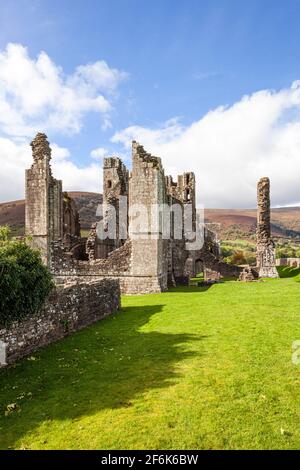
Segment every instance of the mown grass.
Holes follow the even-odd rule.
[[[64,340],[50,346],[11,367],[0,372],[0,448],[33,449],[251,449],[300,449],[300,367],[292,363],[292,343],[300,338],[300,285],[298,277],[251,283],[226,282],[208,287],[174,288],[169,293],[136,297],[124,297],[122,311]],[[7,405],[17,402],[19,409],[5,416]]]

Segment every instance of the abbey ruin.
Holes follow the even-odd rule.
[[[150,154],[137,142],[132,141],[132,164],[130,172],[118,156],[105,158],[103,164],[103,203],[100,211],[96,213],[88,237],[82,237],[79,216],[74,202],[63,189],[62,182],[54,178],[51,168],[51,149],[45,134],[38,133],[31,144],[33,159],[32,166],[26,172],[26,234],[31,245],[40,250],[43,261],[50,269],[56,286],[40,311],[22,323],[0,330],[0,339],[6,346],[7,363],[11,363],[43,346],[63,337],[113,313],[121,307],[120,294],[141,294],[162,292],[173,286],[186,284],[200,272],[204,272],[204,285],[219,282],[224,276],[246,282],[253,281],[261,277],[277,277],[274,243],[271,238],[270,213],[270,182],[268,178],[261,179],[258,185],[257,266],[235,266],[221,261],[218,237],[197,211],[195,176],[191,171],[178,176],[176,181],[165,175],[161,159]]]
[[[132,141],[132,167],[130,172],[118,157],[105,158],[103,166],[103,209],[101,217],[92,225],[88,239],[81,237],[79,219],[73,200],[62,190],[62,183],[53,177],[50,164],[51,150],[46,135],[38,133],[32,143],[33,165],[26,172],[26,234],[31,236],[33,246],[41,250],[44,262],[48,265],[58,283],[64,283],[74,279],[85,281],[104,278],[117,279],[123,293],[134,294],[165,291],[168,287],[188,282],[189,276],[194,276],[197,272],[204,271],[207,280],[217,280],[222,275],[240,276],[241,268],[228,265],[220,260],[219,245],[216,234],[200,221],[196,209],[195,176],[191,171],[178,176],[177,181],[165,175],[161,159],[146,152],[143,147],[136,142]],[[97,237],[99,224],[109,233],[112,219],[115,223],[113,236]],[[165,208],[174,208],[174,204],[182,210],[171,214],[168,219],[165,215]],[[175,234],[176,224],[171,222],[180,217],[181,236]],[[146,212],[146,219],[151,221],[150,226],[142,220],[139,207],[143,207]],[[170,232],[168,237],[163,237],[163,227],[169,224]],[[196,239],[202,242],[192,246]]]
[[[81,236],[79,217],[74,202],[62,188],[62,182],[53,177],[50,164],[51,149],[45,134],[38,133],[32,143],[33,164],[26,172],[26,234],[30,236],[32,245],[41,250],[43,260],[49,267],[57,283],[64,284],[70,281],[88,282],[105,278],[118,280],[122,294],[140,294],[165,291],[171,286],[188,283],[190,277],[204,271],[205,282],[214,282],[228,276],[243,280],[250,280],[258,277],[276,277],[275,250],[270,227],[270,183],[268,178],[261,179],[258,185],[257,267],[241,267],[227,264],[220,259],[219,241],[216,234],[199,217],[196,207],[196,189],[194,172],[188,172],[178,176],[175,182],[171,176],[165,176],[161,159],[146,152],[142,145],[132,141],[132,166],[130,172],[119,157],[103,158],[103,206],[100,214],[95,214],[95,221],[87,238]],[[163,232],[167,228],[167,237]]]

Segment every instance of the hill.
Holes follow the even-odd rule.
[[[211,223],[219,225],[219,234],[221,240],[234,240],[238,239],[249,240],[254,240],[256,227],[256,209],[205,209],[205,221]],[[274,237],[280,239],[289,239],[300,240],[300,207],[288,207],[272,209],[272,232]],[[75,201],[79,211],[82,228],[84,231],[88,230],[95,219],[98,204],[102,203],[102,195],[98,193],[86,192],[68,192]],[[23,200],[0,203],[0,225],[7,224],[11,226],[14,234],[19,235],[24,234],[25,216],[25,204]]]
[[[250,240],[254,240],[256,228],[256,219],[257,215],[255,209],[245,209],[241,210],[237,209],[205,209],[205,221],[209,223],[219,224],[219,229],[220,239],[225,240],[234,240],[239,239]],[[288,207],[286,208],[278,208],[272,209],[271,216],[271,227],[273,237],[279,239],[300,239],[300,207]]]

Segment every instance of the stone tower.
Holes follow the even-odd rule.
[[[39,132],[31,143],[33,159],[33,163],[30,169],[26,170],[25,190],[26,194],[25,227],[26,235],[29,235],[32,239],[31,243],[34,248],[38,248],[41,252],[44,263],[50,266],[50,252],[51,242],[62,238],[63,234],[63,209],[62,182],[53,178],[50,165],[51,151],[46,135]]]
[[[258,204],[257,219],[257,266],[259,270],[259,277],[266,277],[275,278],[279,276],[276,268],[275,245],[271,237],[270,207],[270,182],[269,178],[265,177],[258,182],[257,193]]]
[[[132,274],[139,286],[140,291],[149,292],[156,292],[167,290],[168,273],[167,246],[168,240],[164,240],[162,235],[163,227],[162,227],[164,215],[160,211],[162,206],[166,203],[167,199],[165,177],[160,158],[153,156],[145,151],[143,147],[133,140],[132,147],[132,170],[129,182],[129,205],[130,209],[129,216],[129,235],[132,245],[132,255],[131,260]]]

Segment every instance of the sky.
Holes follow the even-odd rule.
[[[31,165],[30,142],[37,132],[46,132],[51,143],[53,174],[63,180],[64,190],[102,191],[102,160],[104,156],[119,155],[130,168],[130,141],[137,140],[150,152],[162,158],[166,174],[176,175],[185,171],[194,171],[197,183],[197,202],[207,207],[224,208],[251,208],[256,206],[256,183],[261,176],[271,177],[272,206],[300,205],[300,55],[300,0],[252,0],[244,3],[239,0],[89,0],[0,0],[0,202],[24,198],[24,170]]]

